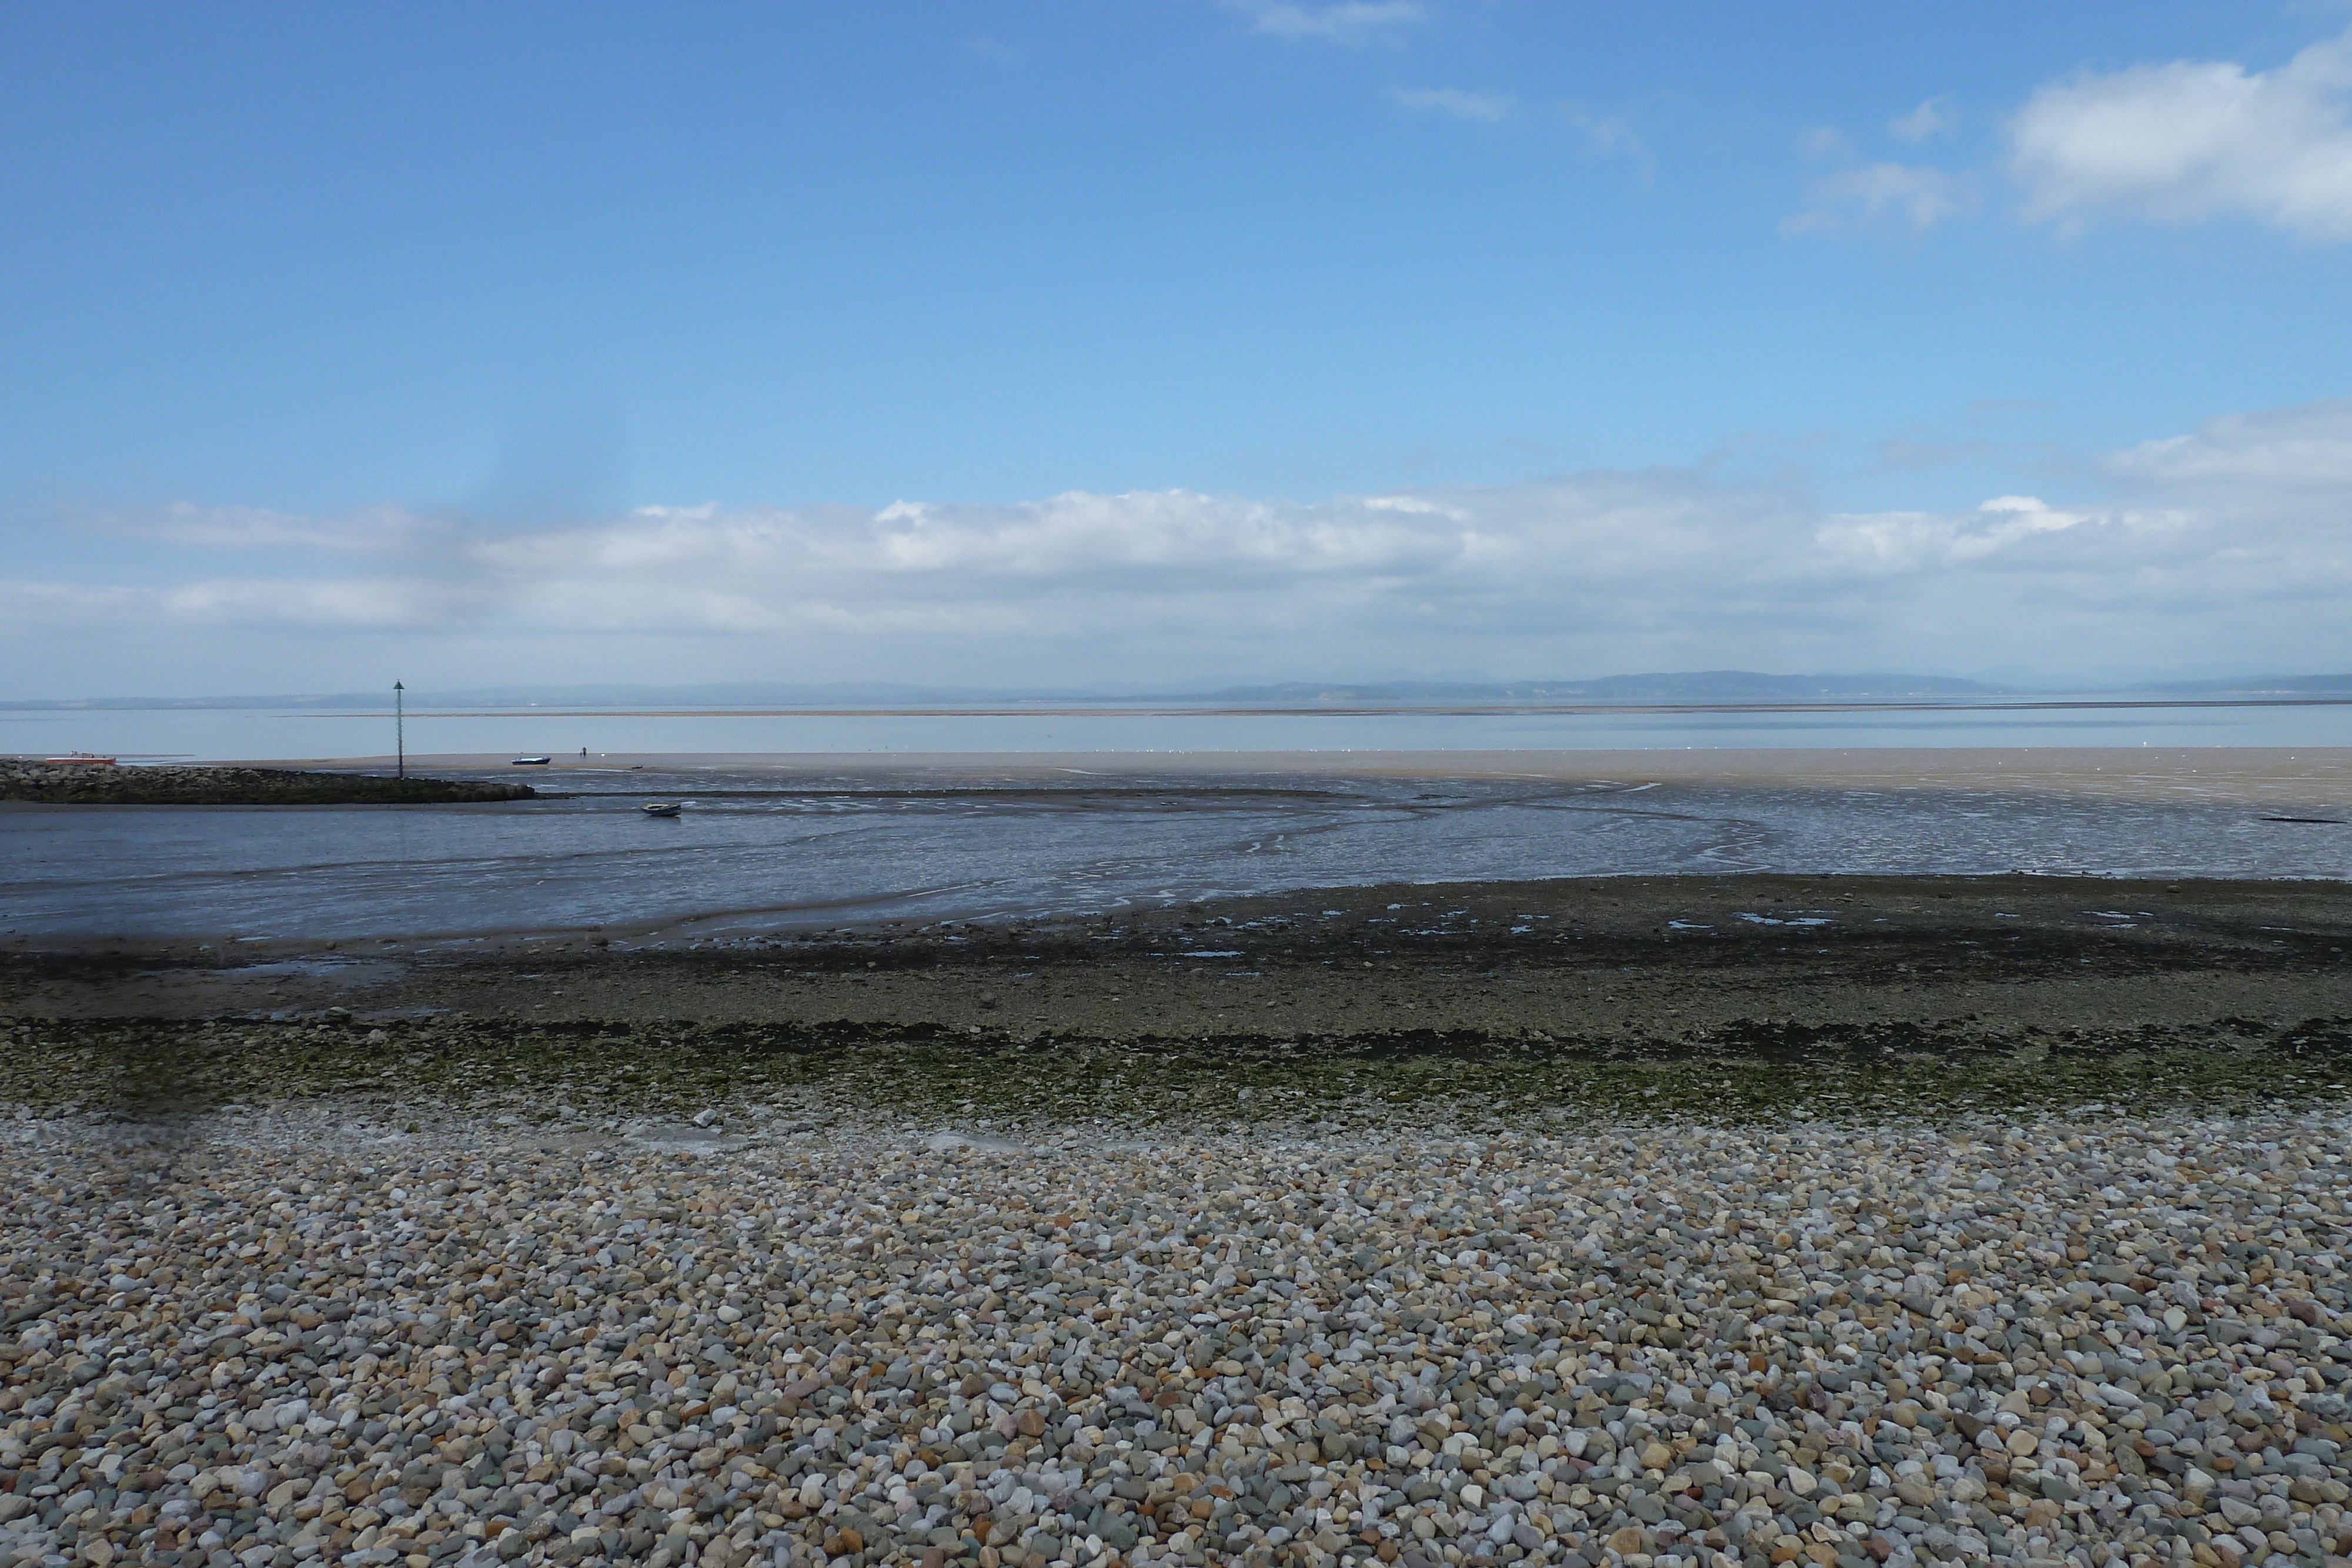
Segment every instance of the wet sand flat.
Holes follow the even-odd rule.
[[[1051,919],[1307,888],[1658,874],[2099,874],[2138,879],[2352,879],[2352,811],[2345,809],[2346,753],[2099,752],[1402,753],[1007,758],[740,757],[572,759],[525,770],[432,758],[443,777],[486,787],[527,778],[541,793],[511,804],[268,808],[20,806],[0,812],[0,846],[15,873],[0,888],[0,950],[123,938],[133,945],[493,938],[520,933],[653,936],[804,935],[837,925]],[[647,803],[679,806],[679,816],[648,820]]]
[[[516,768],[502,752],[411,755],[410,766],[425,770],[509,770],[520,778],[641,768],[808,777],[869,776],[877,779],[1018,779],[1043,781],[1143,774],[1616,781],[1853,789],[2015,790],[2152,800],[2199,799],[2265,806],[2309,806],[2352,816],[2352,746],[2295,747],[1732,747],[1702,749],[1355,751],[809,753],[614,753],[555,757],[544,767]],[[379,769],[393,764],[383,756],[244,762],[233,766]]]
[[[1496,884],[1402,884],[1269,895],[1060,920],[858,926],[793,936],[703,939],[582,935],[446,944],[277,942],[241,948],[100,946],[12,954],[0,969],[0,1004],[17,1016],[63,1018],[297,1017],[339,1007],[361,1017],[496,1019],[533,1026],[658,1020],[1068,1043],[1459,1040],[1707,1046],[1790,1030],[1859,1042],[1932,1031],[1944,1040],[2014,1044],[2027,1030],[2087,1030],[2121,1041],[2147,1030],[2224,1041],[2352,1018],[2352,890],[2338,883],[2147,883],[2027,876],[1942,878],[1726,876],[1597,879]]]

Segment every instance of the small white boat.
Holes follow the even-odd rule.
[[[545,766],[551,764],[551,758],[546,756],[533,756],[515,758],[510,765],[515,766]]]
[[[681,816],[682,807],[677,803],[646,803],[638,808],[643,813],[650,817],[675,818]]]

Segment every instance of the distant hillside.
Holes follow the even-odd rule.
[[[1215,699],[1236,702],[1493,702],[1587,701],[1750,702],[1964,697],[2004,695],[2007,688],[1957,678],[1894,674],[1776,675],[1738,670],[1620,675],[1580,681],[1532,681],[1502,683],[1412,682],[1349,684],[1285,683],[1274,685],[1229,687],[1208,695]]]
[[[748,682],[675,685],[604,684],[567,686],[522,686],[456,690],[408,689],[404,704],[411,711],[455,707],[611,706],[685,707],[885,705],[1002,701],[1013,694],[977,688],[938,687],[887,683],[782,684]],[[0,710],[258,709],[392,711],[394,695],[388,688],[362,693],[0,701]],[[1026,692],[1020,695],[1067,697],[1097,694]]]
[[[899,683],[715,683],[682,685],[607,684],[406,691],[406,706],[413,711],[463,707],[708,707],[954,705],[1067,701],[1382,702],[1678,701],[1699,702],[1960,697],[2002,694],[2004,688],[1947,677],[1885,674],[1780,675],[1732,671],[1618,675],[1583,681],[1285,683],[1202,690],[950,687]],[[360,693],[0,701],[0,710],[49,711],[276,709],[279,710],[390,712],[394,695],[387,689]]]
[[[804,683],[739,682],[671,685],[609,684],[407,691],[407,708],[628,707],[662,708],[994,706],[1028,702],[1133,703],[1211,701],[1234,704],[1625,703],[1748,703],[1977,699],[2029,696],[2029,690],[1952,677],[1895,673],[1780,674],[1722,670],[1633,674],[1579,680],[1296,681],[1218,687],[991,688],[877,682]],[[0,701],[0,710],[54,711],[256,709],[390,712],[389,689],[362,693],[190,697],[125,697]],[[2352,674],[2151,682],[2114,690],[2115,695],[2222,698],[2352,696]]]

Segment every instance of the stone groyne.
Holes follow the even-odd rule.
[[[253,768],[175,766],[131,767],[0,760],[0,800],[57,804],[257,805],[375,803],[451,803],[505,801],[534,797],[530,785],[415,777],[406,778]]]

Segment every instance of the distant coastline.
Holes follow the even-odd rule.
[[[452,700],[411,704],[409,712],[441,718],[662,717],[1147,718],[1723,715],[2114,711],[2352,706],[2352,689],[2341,693],[2042,696],[2024,695],[1680,700],[1465,697],[1404,700],[1332,691],[1313,698],[1113,700],[1037,699],[995,703],[738,705],[540,703],[469,706]],[[197,702],[0,703],[0,711],[53,713],[297,711],[304,717],[382,719],[391,707],[364,702],[339,709],[296,698],[284,704],[224,699],[215,706]]]
[[[1783,704],[2130,704],[2165,701],[2352,700],[2352,674],[2269,675],[2140,683],[2119,688],[2023,687],[1944,676],[1895,673],[1779,674],[1739,670],[1623,674],[1587,679],[1296,681],[1169,689],[946,687],[908,684],[736,682],[682,685],[604,684],[408,691],[410,710],[614,708],[668,711],[701,708],[887,712],[1036,710],[1073,706],[1121,711],[1171,706],[1196,713],[1205,705],[1246,705],[1253,710],[1335,712],[1360,706],[1413,712],[1430,705],[1514,707],[1591,705],[1609,708],[1644,704],[1763,706]],[[390,687],[379,692],[4,699],[0,712],[247,709],[391,711]]]

